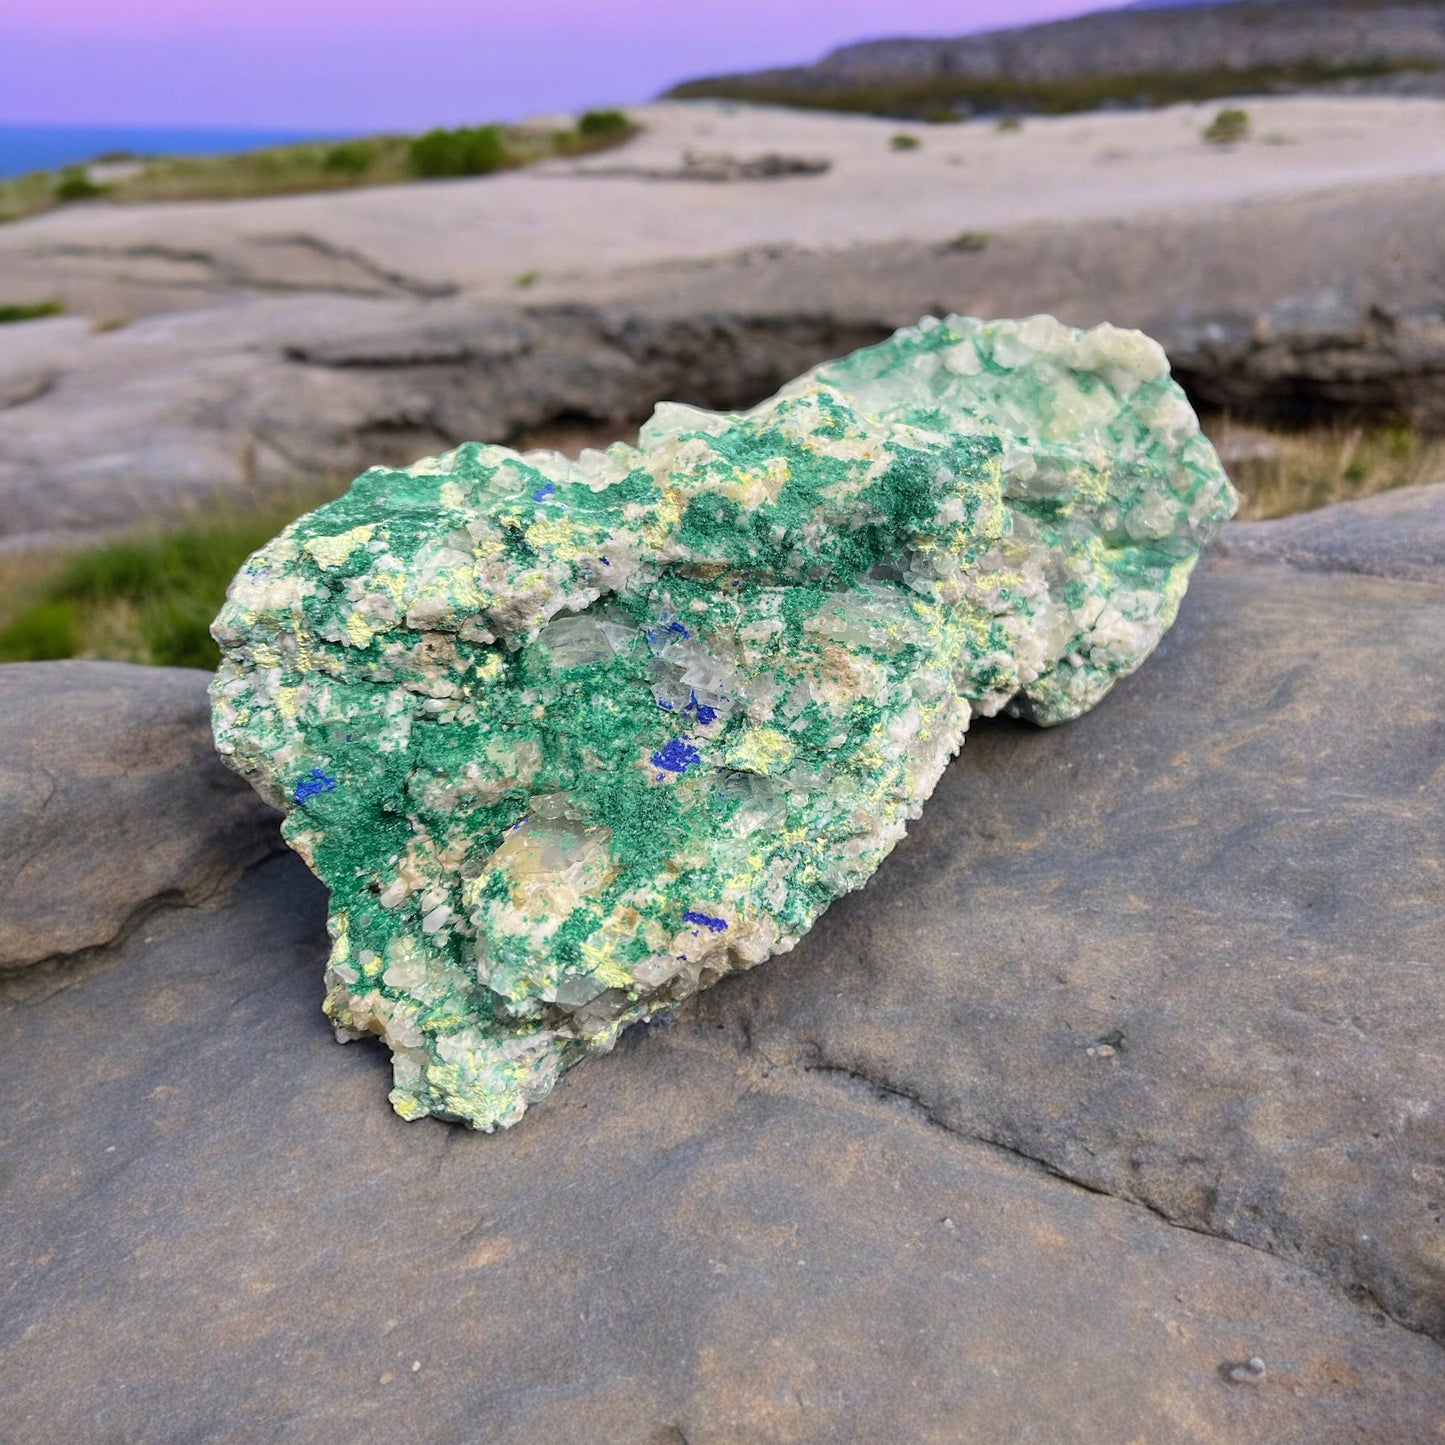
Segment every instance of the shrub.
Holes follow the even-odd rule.
[[[49,300],[41,302],[0,305],[0,324],[22,322],[62,314],[65,310],[64,304],[56,300]]]
[[[981,231],[963,231],[945,244],[941,249],[947,252],[966,253],[975,253],[985,251],[991,239],[989,233]]]
[[[605,137],[618,134],[631,128],[631,124],[626,115],[617,109],[592,109],[583,113],[578,122],[577,129],[581,136],[589,138]]]
[[[920,145],[919,139],[915,136],[905,133],[899,133],[891,136],[890,147],[896,151],[909,151],[918,149]]]
[[[1022,118],[1011,115],[1000,118],[995,125],[995,130],[1000,133],[1013,133],[1021,131],[1023,126]]]
[[[1249,133],[1250,123],[1248,112],[1240,108],[1228,108],[1220,110],[1202,134],[1204,142],[1214,144],[1231,144],[1245,139]]]
[[[64,203],[94,199],[106,194],[108,188],[95,184],[81,167],[73,167],[65,170],[54,188],[53,195],[57,201]]]
[[[494,124],[453,130],[435,129],[412,141],[409,153],[410,166],[416,175],[426,178],[450,177],[488,174],[500,168],[507,158],[502,126]]]
[[[371,146],[363,142],[346,142],[331,147],[323,158],[322,169],[327,174],[347,176],[360,176],[370,170],[375,160],[375,152]]]

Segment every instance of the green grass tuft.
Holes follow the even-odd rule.
[[[939,249],[945,252],[966,253],[978,253],[987,249],[991,238],[989,232],[969,230],[961,232],[951,240],[943,244]]]
[[[24,662],[63,659],[77,656],[81,646],[80,628],[75,610],[70,604],[58,601],[42,601],[31,606],[0,632],[0,662]]]
[[[283,515],[227,516],[103,544],[59,559],[0,630],[0,663],[88,656],[150,664],[214,669],[220,656],[208,632],[231,580],[246,558],[277,533],[295,508]]]
[[[1246,139],[1250,130],[1250,119],[1247,111],[1240,108],[1227,108],[1219,111],[1209,125],[1202,133],[1202,139],[1207,143],[1219,145],[1232,144]]]
[[[66,308],[63,303],[57,300],[48,300],[43,302],[29,303],[16,303],[0,305],[0,324],[17,323],[63,314]]]

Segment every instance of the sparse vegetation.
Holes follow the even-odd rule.
[[[1219,145],[1232,144],[1247,139],[1250,129],[1250,119],[1247,111],[1240,108],[1226,108],[1219,111],[1202,133],[1202,139],[1207,143]]]
[[[62,172],[53,189],[54,199],[60,204],[96,199],[107,194],[109,188],[93,182],[82,167],[70,167]]]
[[[207,631],[230,581],[246,557],[295,516],[335,494],[336,489],[312,488],[256,512],[230,512],[74,551],[0,555],[0,662],[80,656],[169,665],[214,668],[218,656]],[[1445,480],[1445,439],[1426,438],[1404,427],[1364,428],[1333,427],[1290,433],[1244,425],[1216,416],[1204,424],[1242,495],[1241,518],[1262,520],[1396,488]],[[543,433],[515,440],[518,446],[557,445],[563,437]],[[591,436],[573,442],[601,444]]]
[[[58,172],[39,172],[0,182],[0,222],[23,218],[71,201],[107,198],[122,202],[221,199],[330,190],[407,181],[422,176],[466,176],[525,166],[548,158],[589,153],[619,145],[638,131],[621,111],[589,111],[571,128],[490,125],[433,131],[424,136],[382,135],[332,142],[318,142],[265,148],[233,155],[134,158],[135,168],[128,174],[92,176],[89,167],[68,167]]]
[[[995,124],[995,130],[1000,133],[1015,133],[1021,131],[1023,127],[1022,119],[1017,116],[1011,115],[999,118]]]
[[[1292,64],[1093,76],[1051,81],[1004,78],[981,81],[944,73],[923,79],[832,86],[814,74],[795,81],[785,74],[706,78],[681,84],[667,92],[668,99],[706,98],[869,114],[923,121],[1002,115],[1016,121],[1018,114],[1063,114],[1096,110],[1104,106],[1152,108],[1183,102],[1204,102],[1243,95],[1280,93],[1347,80],[1374,80],[1404,73],[1434,73],[1440,68],[1424,60],[1365,61],[1334,65],[1313,61]]]
[[[940,247],[941,251],[961,253],[977,253],[986,249],[991,239],[989,233],[981,231],[963,231]]]
[[[372,145],[362,140],[335,145],[328,151],[322,162],[322,171],[329,175],[362,176],[369,172],[376,160],[376,151]]]
[[[517,275],[514,284],[519,288],[525,289],[534,286],[540,278],[540,273],[534,270],[530,270]]]
[[[1205,426],[1241,496],[1240,518],[1260,520],[1301,512],[1402,487],[1445,481],[1445,439],[1426,437],[1406,426],[1360,427],[1334,426],[1287,432],[1240,424],[1226,417],[1206,420]]]
[[[590,139],[619,136],[624,133],[631,134],[635,128],[622,111],[615,109],[593,109],[583,113],[578,122],[577,131],[580,136]]]
[[[247,556],[272,537],[295,516],[335,493],[314,491],[251,513],[222,509],[216,515],[163,530],[155,529],[73,552],[0,556],[0,662],[31,661],[80,656],[162,665],[215,668],[219,656],[208,630],[231,579]]]
[[[417,176],[428,178],[487,175],[501,168],[506,158],[506,148],[503,128],[496,124],[451,130],[437,129],[428,132],[411,143],[409,154],[410,167]]]
[[[906,133],[899,133],[892,136],[890,140],[890,148],[896,151],[910,151],[918,149],[920,145],[919,137]]]
[[[23,322],[63,314],[65,310],[64,304],[56,299],[30,303],[16,303],[0,305],[0,324]]]

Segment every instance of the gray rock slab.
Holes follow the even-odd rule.
[[[1432,11],[1408,4],[1376,5],[1366,17],[1349,6],[1302,0],[1283,0],[1264,12],[1240,12],[1220,4],[1182,5],[1127,5],[1119,10],[957,37],[864,40],[837,47],[809,66],[743,73],[718,79],[787,81],[805,95],[811,85],[834,92],[957,77],[958,81],[1003,79],[1054,82],[1080,79],[1308,64],[1327,54],[1339,67],[1368,67],[1390,59],[1425,63],[1445,61],[1445,28]],[[695,93],[707,94],[704,80]]]
[[[740,1011],[757,1046],[811,1068],[845,1072],[907,1095],[947,1126],[1010,1147],[1091,1188],[1136,1200],[1174,1222],[1312,1264],[1350,1294],[1445,1340],[1445,719],[1439,675],[1445,588],[1218,560],[1197,575],[1180,620],[1145,668],[1079,723],[1044,734],[1001,723],[977,727],[913,831],[861,896],[843,900],[820,921],[809,964],[786,959],[705,1008]]]
[[[838,902],[794,952],[719,988],[576,1070],[516,1130],[490,1137],[391,1115],[382,1050],[335,1044],[319,1012],[325,912],[319,885],[288,855],[252,867],[225,908],[156,911],[71,983],[37,1000],[0,986],[0,1202],[0,1385],[9,1427],[26,1440],[359,1439],[701,1441],[921,1440],[1427,1442],[1445,1432],[1445,1126],[1442,1122],[1445,716],[1437,678],[1445,586],[1232,553],[1206,564],[1157,656],[1092,714],[1059,730],[979,724],[910,835],[865,889]],[[1427,516],[1433,494],[1398,497]]]
[[[12,1100],[0,1136],[7,1221],[0,1249],[0,1382],[11,1430],[32,1441],[393,1439],[399,1431],[427,1441],[775,1441],[1008,1439],[1309,1442],[1357,1437],[1424,1440],[1445,1416],[1445,1358],[1436,1346],[1347,1302],[1299,1264],[1170,1226],[1145,1210],[1075,1188],[1008,1154],[938,1126],[922,1108],[841,1075],[780,1065],[724,1011],[633,1034],[613,1056],[575,1073],[525,1127],[497,1137],[400,1122],[387,1108],[380,1050],[337,1047],[316,1009],[324,911],[318,885],[289,857],[259,867],[224,914],[173,914],[128,944],[126,964],[0,1019],[0,1075]]]
[[[110,943],[136,914],[160,901],[205,902],[223,894],[249,864],[280,847],[276,815],[219,763],[209,740],[208,674],[182,669],[154,669],[94,661],[0,665],[0,972]]]
[[[1445,487],[1445,483],[1426,487],[1406,488],[1319,511],[1266,522],[1237,524],[1230,528],[1223,548],[1229,555],[1253,559],[1277,559],[1304,568],[1431,582],[1445,577]]]
[[[1345,407],[1445,428],[1445,308],[1436,256],[1445,218],[1445,184],[1418,180],[1168,214],[1010,226],[989,236],[964,214],[952,239],[755,247],[710,257],[616,258],[604,269],[543,279],[534,289],[427,297],[414,289],[326,290],[298,275],[291,290],[266,295],[236,280],[195,295],[201,309],[164,311],[92,336],[72,317],[7,327],[0,372],[0,550],[104,532],[229,499],[240,504],[277,487],[337,485],[371,464],[404,462],[468,439],[507,441],[561,420],[614,435],[643,419],[661,396],[722,408],[751,405],[812,364],[882,337],[928,312],[1004,316],[1050,311],[1072,325],[1137,325],[1160,337],[1195,400],[1272,417]],[[4,230],[0,266],[20,247],[42,271],[56,267],[56,295],[74,258],[62,237],[85,218],[60,214]],[[93,214],[87,225],[164,229],[174,208],[134,208],[121,218]],[[112,259],[91,258],[116,285],[138,286],[130,242]],[[424,190],[353,193],[369,214]],[[256,201],[213,216],[234,228],[274,203]],[[414,238],[415,227],[390,224],[384,236]],[[532,188],[573,184],[532,179]]]

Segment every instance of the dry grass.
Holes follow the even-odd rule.
[[[1263,520],[1306,511],[1402,487],[1445,481],[1445,439],[1425,437],[1405,427],[1325,427],[1293,432],[1267,430],[1220,417],[1203,424],[1241,495],[1240,519]]]
[[[344,478],[267,498],[248,509],[222,509],[116,539],[75,548],[0,555],[0,662],[71,656],[97,657],[144,663],[213,667],[217,656],[206,630],[222,601],[227,584],[246,557],[295,517],[343,491]],[[1242,497],[1240,517],[1251,520],[1277,517],[1404,486],[1445,481],[1445,440],[1424,438],[1404,428],[1338,428],[1289,433],[1266,430],[1217,417],[1204,423]],[[574,454],[581,448],[635,437],[630,428],[561,423],[512,439],[519,448],[549,446]]]

